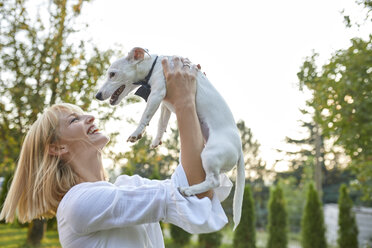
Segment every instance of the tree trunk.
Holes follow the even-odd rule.
[[[27,239],[27,244],[31,245],[35,247],[39,247],[43,238],[44,234],[46,230],[46,222],[45,220],[37,219],[35,220],[33,220],[29,225]]]

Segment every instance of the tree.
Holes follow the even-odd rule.
[[[340,50],[333,56],[328,64],[324,65],[322,71],[318,73],[315,64],[316,54],[305,62],[299,74],[299,78],[302,84],[309,88],[312,91],[313,97],[309,103],[315,110],[315,120],[320,126],[324,135],[328,138],[335,138],[335,144],[344,148],[346,154],[351,158],[351,165],[358,177],[359,184],[368,196],[372,191],[372,152],[372,131],[370,110],[372,107],[372,102],[367,100],[372,98],[372,82],[370,78],[370,69],[372,65],[372,34],[367,41],[357,38],[352,40],[352,46],[345,50]]]
[[[161,169],[161,173],[164,174],[171,175],[174,170],[178,164],[179,162],[180,151],[179,132],[177,127],[171,127],[170,129],[171,131],[168,139],[164,141],[162,146],[164,146],[165,147],[167,151],[164,155],[164,163],[160,169]]]
[[[287,219],[286,204],[284,199],[283,192],[279,184],[271,190],[269,204],[268,208],[269,210],[269,222],[268,227],[269,237],[267,245],[267,248],[286,248],[288,243],[287,238]]]
[[[347,191],[347,187],[344,183],[340,188],[339,201],[338,203],[339,207],[339,214],[338,223],[339,227],[338,232],[338,244],[340,248],[358,248],[358,238],[357,240],[358,233],[358,229],[356,223],[355,217],[352,210],[353,203]]]
[[[325,154],[324,141],[323,137],[317,134],[314,122],[301,120],[300,124],[305,135],[301,138],[296,138],[286,137],[286,142],[289,148],[287,151],[277,150],[283,154],[283,159],[277,162],[286,162],[288,165],[288,170],[283,172],[278,172],[276,175],[275,182],[282,187],[287,204],[286,208],[288,212],[288,222],[290,230],[297,233],[301,227],[301,221],[302,211],[306,198],[304,194],[306,190],[305,188],[309,182],[317,181],[319,189],[323,189],[325,180],[326,170],[325,164],[326,160]],[[301,109],[304,119],[310,119],[310,110]],[[316,169],[316,161],[318,161],[318,169],[321,168],[321,175],[315,173]],[[316,150],[318,150],[318,159],[316,159]],[[318,149],[316,149],[316,139],[318,142]]]
[[[325,236],[325,230],[323,212],[320,200],[316,190],[315,189],[313,184],[311,183],[308,188],[307,198],[302,220],[301,240],[303,248],[311,248],[315,247],[319,248],[323,248],[327,247]]]
[[[79,29],[72,28],[74,22],[81,12],[82,7],[89,0],[57,0],[45,2],[49,11],[30,16],[28,12],[31,2],[24,0],[3,0],[0,9],[0,63],[2,67],[0,77],[0,175],[12,174],[20,151],[22,140],[28,128],[36,119],[39,113],[46,107],[59,102],[66,102],[78,104],[86,111],[91,111],[95,110],[102,114],[101,120],[107,120],[115,111],[104,107],[108,103],[93,106],[92,100],[97,89],[96,85],[97,81],[109,64],[109,58],[114,54],[112,50],[106,51],[101,51],[93,45],[83,40],[76,42],[71,37]],[[29,244],[38,245],[43,236],[44,222],[36,219],[30,227],[28,238]],[[32,227],[37,227],[38,231]]]
[[[191,234],[185,231],[181,228],[175,225],[170,224],[170,233],[174,244],[178,245],[182,247],[186,245],[190,242]]]
[[[260,150],[260,145],[258,141],[254,139],[253,133],[251,129],[247,127],[244,121],[241,120],[237,122],[238,131],[239,129],[241,135],[242,147],[246,169],[246,180],[251,186],[253,196],[255,205],[256,223],[257,227],[264,229],[267,223],[267,203],[269,196],[269,187],[265,185],[265,179],[269,178],[272,174],[272,171],[266,168],[266,163],[262,159],[259,154]],[[228,202],[223,205],[227,206]]]
[[[160,173],[160,168],[163,167],[164,161],[164,155],[160,154],[157,149],[151,149],[150,146],[153,139],[145,133],[144,133],[142,138],[137,142],[131,146],[131,150],[125,153],[123,157],[126,159],[125,165],[122,166],[122,173],[129,175],[137,174],[144,177],[152,179],[163,179],[167,176]]]
[[[5,201],[6,196],[8,189],[8,185],[10,185],[11,181],[11,174],[9,173],[5,175],[3,183],[1,187],[0,194],[0,211],[2,210],[4,201]],[[5,220],[0,220],[0,223],[4,222],[5,224]]]
[[[169,136],[159,148],[153,149],[150,148],[152,137],[144,133],[142,138],[137,142],[131,146],[131,150],[122,154],[120,153],[116,155],[116,161],[121,167],[121,172],[130,175],[137,174],[152,179],[165,179],[171,175],[178,164],[178,157],[180,152],[179,143],[179,133],[177,128],[172,128]],[[161,147],[167,148],[165,150],[161,151]]]
[[[301,221],[302,213],[306,199],[304,186],[302,185],[306,184],[306,181],[310,179],[305,175],[303,181],[299,184],[296,183],[296,179],[293,177],[289,177],[280,179],[277,184],[279,184],[283,191],[283,196],[286,202],[286,210],[288,218],[288,227],[290,232],[294,232],[298,233],[301,229]],[[304,173],[309,174],[313,174],[311,169],[309,173],[307,170],[309,168],[304,169]]]
[[[289,151],[285,152],[285,157],[290,158],[286,160],[289,162],[290,172],[283,173],[279,173],[279,177],[292,176],[296,177],[298,183],[300,183],[303,173],[303,168],[310,165],[313,169],[314,173],[313,178],[316,183],[316,188],[319,194],[321,194],[323,186],[324,179],[324,175],[326,172],[325,162],[326,160],[325,156],[326,154],[324,142],[324,137],[319,134],[319,129],[316,123],[312,121],[301,121],[301,126],[308,135],[309,136],[299,139],[294,139],[286,136],[286,142],[297,149],[293,151]],[[302,109],[301,111],[304,116],[305,117],[311,116],[310,115],[309,111]],[[284,152],[279,150],[277,151]]]
[[[275,183],[277,182],[282,186],[287,204],[288,218],[289,229],[293,232],[299,232],[301,225],[301,221],[302,211],[306,197],[306,187],[309,181],[317,181],[315,178],[321,179],[321,183],[322,193],[321,198],[323,203],[337,203],[338,195],[338,189],[342,183],[348,183],[356,178],[351,173],[344,161],[346,156],[343,153],[343,149],[330,143],[323,135],[318,135],[320,143],[319,156],[318,160],[321,168],[321,177],[316,177],[315,169],[316,165],[316,138],[317,134],[314,121],[312,117],[312,108],[301,109],[304,118],[299,122],[302,129],[303,137],[297,138],[286,137],[286,142],[289,146],[287,151],[281,150],[277,150],[283,154],[283,159],[279,162],[285,162],[288,166],[289,170],[276,173]]]
[[[198,239],[200,247],[207,248],[219,248],[222,242],[222,236],[221,232],[212,232],[214,233],[200,234],[199,233]]]
[[[320,70],[316,65],[317,54],[308,57],[302,66],[298,76],[301,87],[305,87],[310,90],[313,97],[306,103],[314,109],[314,120],[320,127],[323,135],[327,138],[335,140],[335,145],[340,145],[351,159],[350,165],[357,176],[358,182],[357,186],[364,191],[366,200],[372,192],[372,130],[370,109],[372,108],[372,82],[371,78],[372,56],[372,34],[367,39],[355,38],[351,40],[350,48],[338,50]],[[369,18],[372,8],[371,0],[357,1],[363,5],[368,12],[366,20],[370,23],[372,19]],[[347,16],[348,21],[347,25],[350,26],[350,20]]]
[[[251,187],[248,185],[246,185],[244,193],[243,203],[242,210],[242,214],[240,223],[236,229],[234,233],[233,244],[235,248],[256,248],[256,243],[255,220],[255,216],[254,203],[251,191]]]

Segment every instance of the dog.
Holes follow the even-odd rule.
[[[243,196],[245,184],[245,167],[240,136],[232,114],[228,106],[222,97],[209,81],[204,74],[198,71],[197,78],[196,102],[197,112],[204,138],[206,143],[201,155],[202,162],[206,175],[205,181],[199,184],[179,189],[181,193],[187,196],[198,194],[219,186],[219,177],[220,173],[230,171],[237,164],[237,170],[236,183],[233,206],[234,224],[234,230],[240,221]],[[127,141],[134,142],[141,138],[146,127],[161,104],[161,113],[158,125],[157,134],[152,143],[153,148],[158,146],[161,142],[163,134],[166,130],[171,113],[175,110],[168,102],[162,101],[166,94],[166,84],[161,63],[163,56],[150,55],[147,50],[139,47],[135,47],[129,52],[127,56],[116,61],[109,67],[107,74],[107,80],[100,89],[96,95],[97,100],[105,100],[110,98],[110,105],[116,105],[133,90],[137,89],[135,94],[144,98],[148,102],[137,128],[129,137]]]

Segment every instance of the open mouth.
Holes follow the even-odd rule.
[[[95,125],[93,125],[88,129],[87,134],[89,135],[97,133],[99,130]]]
[[[118,99],[118,98],[125,88],[125,85],[123,85],[119,87],[112,95],[110,99],[110,104],[113,105],[115,104]]]

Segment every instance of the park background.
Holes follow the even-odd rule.
[[[0,157],[0,175],[4,179],[0,201],[4,198],[17,161],[22,140],[27,129],[45,107],[63,101],[77,104],[96,115],[101,129],[111,136],[111,143],[105,151],[105,166],[112,178],[120,173],[137,174],[153,178],[167,178],[177,163],[178,147],[176,125],[173,117],[163,146],[156,150],[148,150],[151,138],[155,133],[158,115],[154,117],[143,139],[135,145],[126,144],[126,139],[132,132],[145,106],[143,100],[133,97],[114,108],[94,100],[94,95],[103,82],[109,63],[129,52],[132,47],[141,46],[149,49],[150,53],[184,56],[201,65],[210,80],[228,103],[241,131],[246,163],[246,179],[252,190],[258,247],[265,246],[268,241],[270,188],[280,184],[286,204],[286,215],[290,245],[301,245],[301,225],[309,186],[313,182],[323,205],[338,203],[340,184],[346,184],[354,204],[359,207],[371,207],[372,115],[371,48],[371,1],[186,1],[70,1],[64,0],[46,1],[36,0],[24,1],[2,0],[0,4],[0,74],[0,126],[1,130]],[[36,220],[32,225],[1,225],[0,246],[24,244],[39,240],[47,224]],[[223,245],[232,245],[233,236],[230,225],[223,232]],[[226,213],[231,214],[229,198],[224,204]],[[47,229],[53,231],[55,224],[51,220]],[[49,238],[44,238],[43,245],[47,245]],[[52,239],[57,239],[54,231]],[[229,175],[234,179],[234,172]]]

